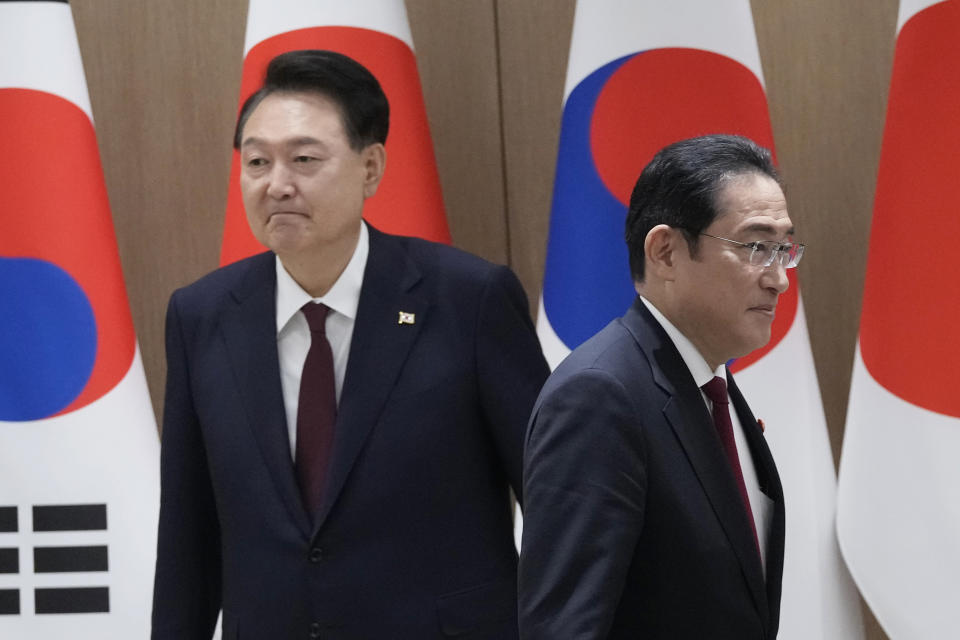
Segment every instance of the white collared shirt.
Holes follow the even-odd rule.
[[[314,299],[288,273],[280,260],[276,258],[277,287],[276,292],[276,319],[278,352],[284,405],[292,458],[296,450],[296,427],[301,374],[311,342],[309,326],[301,308],[310,301],[322,303],[330,308],[325,321],[326,333],[333,354],[336,400],[340,400],[369,249],[369,234],[365,223],[361,223],[361,228],[356,248],[343,272],[325,295]]]
[[[754,462],[738,415],[731,402],[729,411],[733,429],[736,447],[756,529],[760,547],[761,563],[765,571],[772,501],[761,491]],[[714,377],[720,377],[726,382],[726,366],[722,363],[716,370],[711,371],[708,364],[690,340],[678,329],[648,300],[641,295],[641,300],[665,331],[677,349],[700,390],[701,396],[708,410],[712,415],[712,403],[701,388]]]

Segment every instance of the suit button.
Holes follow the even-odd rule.
[[[323,558],[323,550],[319,547],[315,547],[311,549],[309,556],[309,560],[314,563],[320,562]]]
[[[317,639],[315,638],[320,638],[321,634],[320,624],[315,622],[310,625],[310,638]]]

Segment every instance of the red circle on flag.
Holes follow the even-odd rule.
[[[370,70],[378,79],[390,104],[390,129],[386,145],[387,168],[377,193],[364,204],[364,219],[377,228],[388,233],[417,236],[439,242],[450,243],[450,238],[414,53],[404,41],[385,33],[361,28],[326,26],[290,31],[262,41],[251,49],[244,61],[240,105],[261,86],[268,63],[280,53],[304,49],[323,49],[336,51],[352,58]],[[265,249],[254,237],[247,224],[239,186],[240,169],[239,154],[234,152],[231,172],[221,260],[225,264],[260,252]]]
[[[621,65],[609,79],[598,97],[591,126],[591,146],[597,171],[610,192],[626,207],[638,176],[657,151],[671,143],[695,136],[719,133],[742,135],[773,151],[773,137],[764,89],[752,70],[730,58],[704,50],[684,48],[661,48],[638,53]],[[734,371],[741,370],[760,359],[780,342],[792,325],[798,305],[796,273],[792,270],[788,272],[791,287],[780,298],[768,345],[736,360],[732,367]]]
[[[5,151],[0,158],[0,256],[34,258],[57,265],[69,274],[83,290],[93,310],[97,334],[96,355],[92,372],[83,390],[60,414],[76,410],[103,396],[121,380],[131,366],[136,344],[94,129],[89,117],[73,103],[54,95],[34,90],[0,88],[0,138],[5,142]]]
[[[662,48],[639,53],[628,60],[611,76],[598,97],[591,127],[591,142],[597,171],[612,194],[626,206],[637,177],[656,152],[672,142],[701,135],[722,133],[742,135],[773,151],[773,138],[764,89],[752,71],[731,58],[704,50],[683,48]]]
[[[957,337],[957,319],[960,315],[960,284],[955,247],[960,228],[954,193],[960,161],[960,37],[960,2],[940,2],[914,15],[902,28],[897,43],[877,185],[865,283],[860,333],[860,349],[865,366],[879,384],[904,400],[934,412],[960,417],[960,394],[955,390],[960,352],[960,341]]]

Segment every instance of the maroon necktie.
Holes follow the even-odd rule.
[[[712,401],[712,412],[714,424],[717,431],[736,480],[746,511],[747,516],[759,551],[759,541],[751,507],[743,476],[735,441],[732,423],[729,412],[729,403],[726,382],[722,377],[716,377],[701,387],[706,395]]]
[[[329,308],[324,304],[308,303],[302,309],[310,328],[311,344],[303,367],[300,385],[298,406],[295,461],[296,473],[304,505],[312,518],[321,505],[328,465],[333,443],[334,429],[337,411],[332,350],[325,334],[325,321]]]

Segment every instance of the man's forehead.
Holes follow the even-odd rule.
[[[787,235],[793,235],[795,232],[794,226],[789,217],[775,219],[759,218],[754,217],[743,220],[741,224],[736,230],[741,233],[758,233],[778,235],[782,234]]]
[[[793,226],[788,214],[786,200],[779,184],[772,177],[759,173],[751,173],[732,177],[720,190],[716,202],[718,213],[714,223],[732,229],[744,231],[791,233]]]
[[[721,212],[714,220],[710,227],[721,227],[731,233],[761,233],[779,235],[789,235],[794,233],[794,226],[785,207],[781,207],[738,209],[730,211]]]
[[[286,146],[300,146],[310,144],[323,144],[323,140],[332,135],[338,136],[346,135],[341,111],[338,105],[324,94],[296,92],[277,92],[267,96],[253,109],[244,127],[244,136],[241,142],[241,147],[259,144],[282,144]]]

